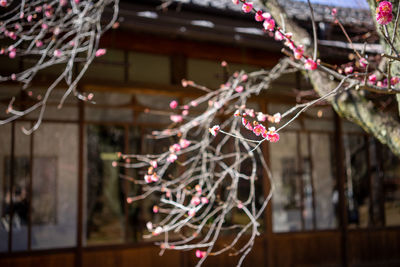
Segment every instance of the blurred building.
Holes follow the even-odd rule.
[[[169,124],[169,116],[165,116],[170,100],[177,99],[181,103],[188,103],[201,94],[197,90],[181,87],[181,79],[188,79],[211,88],[218,88],[234,70],[253,71],[274,66],[281,56],[281,45],[265,34],[251,16],[243,15],[224,1],[187,0],[162,9],[159,1],[137,0],[121,2],[121,27],[104,35],[102,46],[107,48],[107,54],[96,60],[80,84],[80,90],[94,93],[96,104],[84,103],[70,97],[63,109],[57,110],[58,100],[63,93],[62,88],[54,92],[40,128],[30,136],[24,135],[20,129],[34,124],[37,113],[30,114],[19,120],[0,127],[0,266],[195,266],[196,260],[192,252],[166,252],[163,257],[158,256],[159,249],[150,241],[143,239],[145,223],[153,218],[151,198],[131,205],[126,203],[125,198],[135,194],[141,189],[118,176],[124,170],[112,167],[111,162],[117,158],[116,152],[137,153],[154,153],[168,148],[155,145],[144,136]],[[272,170],[276,191],[266,212],[262,233],[243,266],[400,266],[400,162],[389,150],[352,123],[339,119],[328,105],[319,105],[307,111],[284,132],[279,143],[269,145],[265,154]],[[298,73],[283,77],[274,83],[271,90],[251,100],[251,107],[269,114],[285,111],[293,105],[301,94],[305,99],[312,86]],[[345,62],[350,51],[339,31],[332,24],[329,5],[316,5],[321,54],[329,63]],[[369,22],[368,9],[340,8],[340,13],[352,36],[362,35],[374,26]],[[33,100],[12,83],[0,85],[0,109],[5,110],[11,97],[19,92],[17,102],[20,107],[29,106]],[[304,2],[284,1],[291,17],[309,29],[308,10]],[[38,74],[31,90],[38,95],[60,69],[55,67]],[[1,73],[13,73],[27,65],[29,61],[13,61],[1,56]],[[210,257],[204,266],[234,266],[238,258],[225,256]],[[257,192],[260,196],[268,190],[269,185],[265,176]],[[228,72],[219,66],[224,59],[229,63]],[[379,46],[369,46],[370,51],[379,52]],[[235,214],[231,220],[240,221],[240,214]],[[368,38],[375,39],[373,32]]]

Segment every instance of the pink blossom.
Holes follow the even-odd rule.
[[[194,207],[195,206],[199,205],[201,202],[200,198],[198,196],[194,196],[193,198],[192,196],[191,203]]]
[[[255,20],[259,22],[263,21],[264,19],[263,12],[260,10],[256,12],[255,16]]]
[[[249,75],[245,74],[243,76],[242,74],[241,80],[244,81],[242,82],[247,81],[248,77],[248,76]]]
[[[197,258],[204,258],[205,257],[207,252],[206,251],[196,250],[195,254]]]
[[[315,70],[317,67],[317,63],[311,59],[307,59],[304,65],[305,69],[310,70]]]
[[[184,105],[183,108],[184,110],[188,110],[189,109],[189,105]]]
[[[251,131],[253,130],[253,127],[250,122],[248,122],[245,127],[247,129]]]
[[[16,49],[14,48],[10,50],[9,53],[9,58],[15,58],[16,54]]]
[[[163,230],[163,228],[159,226],[154,230],[155,231],[151,234],[155,235],[159,235]]]
[[[200,185],[198,183],[195,187],[196,192],[200,194],[202,193],[202,190]]]
[[[214,136],[216,136],[219,131],[220,131],[220,126],[218,125],[216,125],[211,128],[209,128],[209,132]]]
[[[266,19],[263,24],[264,29],[269,31],[273,31],[275,27],[275,21],[272,19]]]
[[[187,148],[191,143],[191,142],[185,139],[180,139],[179,144],[183,150],[184,149]]]
[[[284,39],[284,35],[278,30],[274,32],[276,33],[275,34],[274,36],[275,40],[280,41]]]
[[[150,232],[153,228],[153,226],[152,222],[147,222],[146,225],[147,228]]]
[[[280,113],[275,113],[273,116],[273,121],[271,122],[275,123],[279,123],[280,122],[282,117]]]
[[[233,4],[238,5],[240,1],[241,0],[232,0],[232,2]]]
[[[399,77],[392,77],[391,80],[391,84],[394,85],[398,84],[400,80]]]
[[[265,128],[263,125],[259,124],[255,126],[253,130],[253,133],[257,136],[259,136],[264,133],[266,129]]]
[[[243,127],[244,126],[246,126],[248,122],[248,120],[247,119],[243,117],[242,120]]]
[[[234,117],[239,117],[240,115],[240,111],[238,110],[237,109],[234,113]]]
[[[11,73],[11,78],[12,80],[16,80],[16,74],[14,72],[12,75]]]
[[[294,55],[295,59],[299,60],[300,59],[302,58],[304,53],[304,49],[302,45],[300,45],[294,49]]]
[[[36,46],[37,47],[41,47],[43,44],[44,43],[40,40],[38,40],[35,42]]]
[[[365,68],[368,64],[368,62],[366,58],[361,58],[359,61],[361,67]]]
[[[191,106],[195,107],[199,104],[195,101],[191,101],[190,104]]]
[[[0,0],[0,6],[5,7],[7,6],[7,0]]]
[[[177,108],[178,104],[179,103],[175,100],[174,100],[172,101],[171,101],[169,105],[171,109],[173,109]]]
[[[189,111],[187,110],[183,110],[182,113],[183,116],[185,116],[189,115]]]
[[[157,161],[153,160],[151,162],[150,160],[150,164],[153,168],[157,168],[158,166]]]
[[[244,203],[240,202],[237,204],[237,208],[242,209],[243,208],[243,204]]]
[[[47,24],[43,24],[41,25],[42,29],[47,29],[48,27],[48,25]]]
[[[146,174],[144,177],[145,182],[147,183],[151,183],[152,181],[151,175]]]
[[[182,122],[183,121],[183,117],[180,115],[171,115],[170,118],[170,120],[176,123]]]
[[[276,132],[275,127],[270,127],[268,130],[267,134],[267,138],[266,139],[271,142],[274,142],[272,143],[278,142],[280,137],[278,133]]]
[[[28,15],[27,20],[29,22],[31,22],[33,17],[32,15]]]
[[[377,80],[377,78],[375,74],[371,74],[368,78],[368,82],[372,84],[375,84]]]
[[[151,181],[153,182],[157,182],[159,180],[159,176],[155,173],[154,172],[151,176]]]
[[[228,64],[225,60],[221,62],[221,67],[227,67]]]
[[[96,51],[95,56],[98,57],[102,56],[106,54],[107,50],[103,48],[101,48]]]
[[[201,197],[201,203],[204,204],[208,204],[209,202],[208,198],[206,197]]]
[[[254,118],[255,116],[255,114],[254,109],[247,109],[245,110],[247,115],[249,115],[249,116]]]
[[[257,120],[262,122],[266,121],[267,117],[266,115],[261,112],[260,111],[257,115]]]
[[[158,213],[159,211],[159,207],[156,205],[154,205],[152,211],[153,209],[153,213]]]
[[[235,89],[236,92],[239,93],[243,92],[244,89],[243,86],[237,86]]]
[[[57,57],[61,57],[62,53],[60,50],[56,49],[54,52],[54,56]]]
[[[181,150],[181,146],[179,144],[175,144],[171,146],[170,146],[169,150],[171,153],[178,152]]]
[[[348,66],[347,68],[346,66],[344,70],[345,74],[349,74],[353,73],[354,69],[352,66]]]
[[[379,3],[379,5],[376,10],[377,13],[381,13],[385,14],[392,13],[392,4],[388,1],[383,1]]]
[[[331,11],[331,15],[334,16],[336,16],[337,12],[337,9],[335,8],[334,7]]]
[[[167,158],[167,162],[172,163],[174,163],[177,159],[177,155],[172,153],[173,154],[170,154]]]
[[[191,209],[188,211],[188,215],[191,217],[194,217],[196,212],[196,210],[195,209]]]
[[[251,2],[247,2],[249,3],[243,3],[242,10],[244,13],[248,13],[252,11],[253,7],[253,3]]]
[[[392,21],[393,20],[393,16],[392,13],[383,13],[379,12],[377,13],[376,14],[376,19],[378,24],[382,25],[386,25]]]

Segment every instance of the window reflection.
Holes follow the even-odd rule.
[[[124,152],[124,128],[116,126],[92,125],[87,125],[87,165],[86,169],[87,195],[87,217],[86,228],[87,244],[121,243],[124,239],[124,231],[125,223],[123,214],[125,199],[123,191],[123,184],[119,174],[122,169],[112,166],[112,161],[117,160],[117,152],[120,151]]]

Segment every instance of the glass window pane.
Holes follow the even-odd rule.
[[[347,197],[348,213],[348,221],[349,227],[367,227],[370,220],[369,206],[370,202],[370,185],[367,156],[368,149],[367,147],[366,138],[362,135],[345,135],[344,139],[345,165],[346,181],[345,185]]]
[[[282,132],[278,143],[270,143],[270,159],[273,183],[274,183],[276,189],[273,196],[273,230],[276,232],[280,232],[301,230],[301,197],[299,187],[299,181],[297,171],[297,142],[296,133]]]
[[[333,158],[332,154],[333,152],[333,143],[331,137],[327,134],[321,134],[313,133],[311,136],[311,150],[312,156],[313,176],[315,195],[316,229],[332,229],[337,227],[336,207],[338,206],[338,193],[335,187],[335,178],[333,174],[332,162]]]
[[[9,218],[8,214],[9,206],[10,195],[9,188],[9,175],[6,175],[5,167],[7,162],[10,157],[11,153],[11,124],[8,124],[0,126],[0,181],[0,252],[4,252],[8,250],[8,240]]]
[[[122,171],[122,168],[114,168],[111,163],[117,159],[117,152],[124,152],[125,135],[123,127],[96,125],[88,125],[86,133],[86,143],[87,154],[86,161],[86,193],[87,197],[86,202],[86,236],[88,245],[99,244],[121,243],[124,239],[125,218],[124,213],[125,198],[123,186],[124,182],[119,175]]]
[[[76,245],[77,211],[77,192],[78,170],[78,126],[74,124],[43,123],[34,134],[33,182],[32,189],[32,249],[58,248],[65,247],[72,247]]]
[[[31,139],[30,136],[24,134],[20,128],[24,127],[28,129],[31,127],[31,123],[19,123],[17,122],[15,126],[15,141],[14,170],[14,177],[12,194],[13,200],[12,239],[12,251],[20,251],[27,250],[28,246],[28,233],[29,195],[28,195],[30,175],[30,143]],[[8,167],[12,166],[9,161]]]

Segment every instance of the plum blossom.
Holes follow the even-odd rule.
[[[163,230],[163,228],[159,226],[157,227],[156,228],[153,233],[153,235],[159,235]]]
[[[180,139],[179,144],[183,150],[184,149],[187,148],[191,143],[191,142],[185,139]]]
[[[232,3],[236,5],[238,5],[240,1],[238,0],[232,0]]]
[[[171,154],[167,157],[167,162],[172,163],[174,163],[177,159],[177,155],[173,153]]]
[[[237,86],[235,89],[236,92],[239,93],[243,92],[244,89],[243,86]]]
[[[305,69],[310,70],[315,70],[317,67],[317,63],[311,59],[307,59],[304,65]]]
[[[193,217],[195,216],[196,212],[196,210],[194,209],[190,209],[188,212],[188,216]]]
[[[300,59],[303,57],[304,51],[304,47],[301,45],[300,45],[294,49],[294,55],[295,59],[299,60]]]
[[[154,205],[152,209],[153,213],[158,213],[159,211],[159,207],[156,205]]]
[[[172,144],[174,145],[170,146],[169,150],[171,153],[178,152],[181,150],[181,146],[178,144]]]
[[[391,80],[391,84],[394,85],[398,84],[400,80],[399,77],[395,76],[396,77],[392,77]]]
[[[191,204],[194,206],[196,206],[200,204],[201,202],[200,198],[198,196],[194,196],[191,200]]]
[[[234,117],[239,117],[240,115],[240,111],[238,110],[237,109],[234,113]]]
[[[201,197],[201,203],[204,204],[208,204],[209,202],[208,198],[206,197]]]
[[[266,130],[264,126],[260,124],[256,125],[253,129],[253,133],[257,136],[258,136],[262,135],[265,131]]]
[[[260,10],[256,12],[255,16],[255,20],[259,22],[263,21],[264,19],[263,14],[264,13]]]
[[[211,128],[209,128],[209,132],[214,136],[218,135],[217,134],[220,130],[220,126],[216,125]]]
[[[182,122],[183,121],[183,117],[180,115],[171,115],[170,118],[170,120],[176,123]]]
[[[347,68],[346,66],[344,70],[345,74],[349,74],[353,73],[354,69],[352,66],[348,66]]]
[[[56,49],[54,52],[54,56],[57,57],[61,57],[62,53],[59,49]]]
[[[252,11],[253,7],[253,3],[251,2],[247,2],[249,3],[243,3],[242,10],[244,13],[248,13]]]
[[[365,68],[368,64],[368,62],[366,58],[361,58],[359,61],[361,67]]]
[[[5,7],[7,6],[7,0],[0,0],[0,6]]]
[[[278,30],[276,31],[275,32],[274,37],[276,41],[282,41],[284,39],[284,35]]]
[[[275,27],[275,21],[272,19],[266,19],[263,24],[264,29],[268,31],[273,31]]]
[[[172,100],[174,101],[171,101],[169,105],[171,109],[176,109],[178,105],[178,102],[176,100]]]
[[[99,57],[105,55],[107,50],[103,48],[101,48],[97,50],[95,54],[96,57]]]
[[[376,75],[375,74],[371,74],[370,76],[369,74],[368,81],[369,83],[374,84],[376,83],[377,79]]]
[[[276,132],[275,127],[270,127],[268,130],[266,137],[267,140],[274,143],[279,141],[279,133]]]
[[[151,163],[150,164],[153,168],[157,168],[158,164],[157,165],[157,161],[153,160],[149,162]]]
[[[147,183],[151,183],[152,181],[151,175],[146,174],[144,177],[145,182]]]
[[[257,120],[262,122],[266,121],[267,117],[266,115],[261,112],[260,111],[257,115]]]
[[[204,258],[205,257],[207,252],[206,251],[196,250],[195,254],[197,258]]]
[[[376,10],[376,19],[378,24],[382,25],[386,25],[391,22],[393,18],[392,9],[392,4],[388,1],[383,1],[379,3],[379,5]]]

